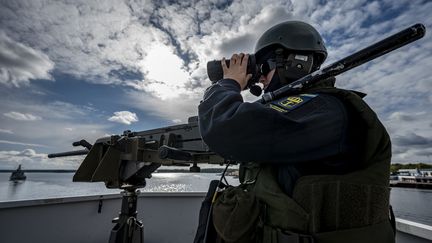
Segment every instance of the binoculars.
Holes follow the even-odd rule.
[[[249,54],[248,62],[247,67],[247,74],[252,74],[251,78],[248,82],[246,89],[249,89],[252,94],[256,96],[261,95],[262,91],[260,86],[256,85],[259,81],[261,74],[261,68],[256,62],[255,55]],[[221,60],[214,60],[207,63],[207,73],[210,80],[214,83],[222,79],[223,79],[223,71],[221,63]],[[230,60],[226,60],[227,67],[229,68]]]

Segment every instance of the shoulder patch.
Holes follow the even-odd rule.
[[[316,94],[298,94],[300,95],[296,95],[285,97],[283,98],[269,103],[269,107],[280,112],[287,112],[293,110],[298,107],[306,103],[317,96]]]

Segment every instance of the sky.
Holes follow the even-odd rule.
[[[187,117],[197,115],[197,107],[205,89],[211,84],[206,73],[206,63],[238,52],[253,53],[255,42],[265,30],[278,23],[288,20],[298,20],[310,23],[322,34],[328,50],[328,58],[323,66],[331,63],[416,23],[423,23],[429,32],[432,28],[432,1],[410,0],[382,0],[378,1],[358,0],[304,0],[226,1],[214,0],[192,1],[149,1],[27,0],[0,0],[0,169],[11,169],[22,163],[25,169],[76,169],[84,157],[47,159],[48,153],[72,150],[71,143],[84,138],[92,143],[99,137],[121,133],[125,130],[139,131],[187,122]],[[357,90],[368,94],[365,99],[376,112],[391,136],[393,147],[393,163],[423,162],[432,163],[432,43],[430,34],[426,33],[424,38],[337,77],[337,87]],[[256,100],[245,90],[245,101]]]

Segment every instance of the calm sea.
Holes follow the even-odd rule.
[[[79,196],[87,195],[116,194],[121,190],[106,189],[103,183],[72,183],[72,179],[73,173],[26,173],[27,180],[22,182],[9,182],[10,173],[0,173],[0,201],[11,201],[48,198]],[[432,190],[428,190],[401,188],[391,188],[391,201],[396,217],[430,225],[432,225]],[[215,179],[219,179],[219,175],[206,173],[154,173],[152,178],[147,180],[147,186],[140,191],[165,192],[206,192],[209,182]],[[227,177],[230,183],[235,184],[237,180],[231,177]]]

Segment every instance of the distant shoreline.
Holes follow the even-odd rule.
[[[74,173],[77,171],[75,170],[55,169],[56,170],[48,169],[30,169],[28,170],[21,170],[25,173]],[[165,168],[163,169],[159,169],[155,172],[153,173],[177,173],[175,172],[184,173],[190,173],[189,168],[181,169],[173,169]],[[222,173],[224,169],[222,168],[201,168],[201,173]],[[17,170],[10,169],[6,170],[4,169],[0,169],[0,173],[11,173]],[[227,172],[229,173],[233,173],[231,172],[236,171],[236,169],[228,169]]]
[[[25,173],[74,173],[77,171],[75,170],[67,170],[61,169],[53,170],[33,169],[34,170],[31,169],[27,170],[21,170]],[[17,170],[8,169],[10,170],[0,170],[0,173],[10,173]]]

